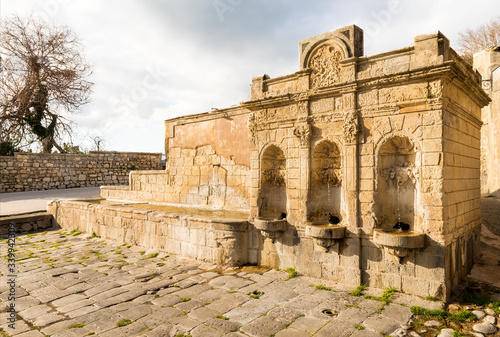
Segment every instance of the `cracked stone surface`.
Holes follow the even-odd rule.
[[[209,264],[162,253],[144,252],[142,248],[129,245],[119,245],[111,241],[63,230],[18,236],[16,241],[17,255],[16,302],[17,316],[16,329],[8,328],[8,299],[5,275],[0,276],[0,325],[4,336],[84,336],[88,335],[117,337],[124,336],[174,336],[181,334],[206,337],[215,336],[239,337],[243,336],[266,337],[272,334],[276,336],[377,336],[380,330],[389,335],[412,318],[408,307],[390,304],[377,313],[380,302],[349,296],[345,290],[329,291],[315,288],[321,281],[301,276],[287,280],[287,272],[261,269],[241,270],[225,269]],[[325,309],[335,312],[333,316],[324,314]],[[249,296],[259,291],[261,296]]]

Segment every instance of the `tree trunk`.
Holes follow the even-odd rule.
[[[50,136],[45,138],[41,140],[43,150],[41,151],[44,153],[51,153],[53,147],[57,147],[55,148],[61,153],[65,153],[64,149],[60,146],[57,143],[53,138],[53,137]]]
[[[46,137],[48,138],[44,138],[41,140],[42,146],[42,152],[45,153],[51,153],[53,145],[51,137]]]

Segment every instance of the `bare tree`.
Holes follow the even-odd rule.
[[[71,122],[65,115],[75,112],[83,105],[89,103],[92,84],[88,79],[92,72],[91,66],[83,59],[82,46],[77,37],[68,27],[53,26],[32,17],[24,18],[13,16],[2,21],[0,44],[0,141],[16,142],[25,146],[38,140],[42,145],[43,152],[50,153],[54,145],[61,153],[65,150],[55,142],[65,135],[71,136]]]
[[[495,18],[488,23],[482,25],[474,29],[468,28],[462,32],[459,33],[459,43],[460,47],[459,51],[464,59],[472,62],[473,54],[489,48],[495,47],[500,45],[500,17]]]
[[[107,141],[103,138],[99,136],[92,136],[90,137],[93,143],[91,147],[91,150],[94,151],[104,151]]]

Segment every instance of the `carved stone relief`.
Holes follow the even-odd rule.
[[[389,168],[381,169],[381,176],[384,180],[388,181],[390,180],[394,180],[398,186],[404,186],[408,181],[412,181],[416,185],[418,180],[419,174],[418,170],[413,163],[409,162],[396,162],[393,166]]]
[[[345,113],[344,117],[344,121],[343,130],[345,142],[351,144],[356,143],[357,136],[359,132],[359,126],[357,112],[353,110]]]
[[[304,125],[299,125],[294,128],[293,133],[299,139],[300,145],[304,147],[309,145],[308,144],[312,134],[311,130],[311,126],[308,124],[302,124]]]
[[[319,100],[311,101],[310,108],[311,106],[311,113],[314,114],[322,113],[327,112],[332,112],[334,108],[334,98],[329,98],[327,99],[323,99]]]
[[[342,97],[338,97],[336,98],[335,99],[335,110],[342,110],[343,108],[343,101]]]
[[[323,167],[316,169],[315,173],[321,182],[326,185],[333,186],[337,187],[341,185],[342,181],[342,172],[339,164],[332,164],[327,167]]]
[[[443,85],[441,81],[434,81],[429,83],[429,91],[431,98],[437,98],[442,97],[443,93]]]
[[[253,146],[256,146],[258,142],[257,131],[257,121],[255,113],[251,113],[248,120],[248,126],[249,130],[251,133],[252,139],[251,137],[251,142]]]
[[[284,186],[285,184],[285,178],[286,176],[285,171],[285,167],[277,166],[276,167],[263,171],[263,175],[264,179],[272,185],[275,186]]]
[[[309,66],[312,70],[310,83],[312,88],[316,88],[329,86],[341,81],[341,68],[339,62],[342,58],[341,53],[332,46],[324,45],[317,49],[312,56],[309,63]]]

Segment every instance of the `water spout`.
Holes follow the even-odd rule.
[[[340,218],[336,216],[333,216],[333,215],[329,217],[329,224],[331,224],[336,225],[340,223]]]
[[[400,186],[398,181],[396,179],[397,194],[396,199],[397,197],[397,214],[398,220],[397,224],[400,224],[401,222],[400,205]],[[400,228],[398,228],[398,231],[402,231],[402,229]],[[395,228],[397,226],[396,224]]]

